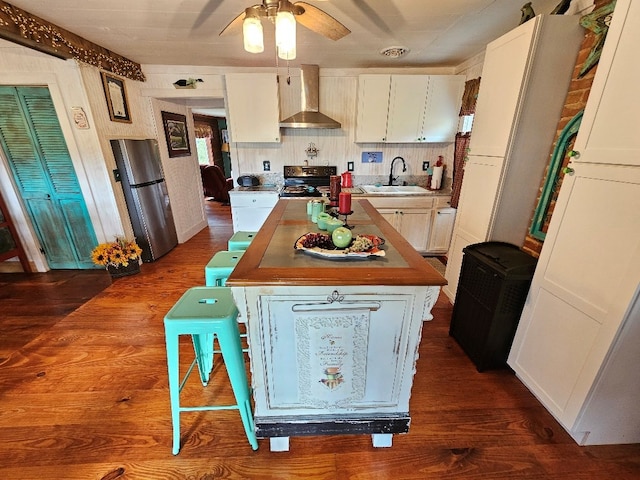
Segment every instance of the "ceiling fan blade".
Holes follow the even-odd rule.
[[[225,26],[219,34],[219,36],[228,35],[232,35],[240,33],[242,31],[243,21],[245,17],[245,12],[243,11],[230,22]]]
[[[224,0],[208,0],[207,4],[204,7],[196,19],[193,25],[192,29],[194,30],[202,26],[217,9]]]
[[[336,41],[351,33],[351,31],[341,23],[330,15],[319,9],[305,2],[297,2],[293,5],[304,8],[304,13],[296,16],[296,20],[301,24],[314,32]]]

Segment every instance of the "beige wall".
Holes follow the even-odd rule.
[[[158,134],[159,148],[176,227],[179,242],[183,243],[208,225],[204,208],[204,198],[202,192],[200,172],[196,151],[193,119],[190,109],[186,106],[160,99],[151,99],[153,117],[158,128]],[[161,112],[163,111],[181,114],[186,116],[192,155],[169,158],[162,122]]]

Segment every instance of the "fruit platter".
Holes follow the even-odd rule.
[[[316,233],[310,232],[303,235],[297,239],[294,245],[294,249],[298,250],[310,255],[332,260],[346,260],[369,259],[385,256],[385,251],[380,248],[385,242],[383,239],[375,235],[365,234],[359,234],[353,235],[350,230],[340,227],[330,234],[326,233]]]

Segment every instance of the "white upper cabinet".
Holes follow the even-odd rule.
[[[355,136],[356,142],[369,143],[380,143],[386,141],[387,118],[389,105],[389,99],[391,75],[380,75],[366,74],[359,76],[358,83],[358,102],[357,109],[358,115]]]
[[[488,45],[485,56],[481,80],[481,87],[478,97],[472,133],[473,144],[471,152],[475,155],[480,155],[504,157],[514,124],[518,103],[521,97],[523,83],[526,79],[525,72],[530,56],[531,43],[534,39],[533,31],[537,21],[530,21],[521,26]]]
[[[638,104],[635,94],[640,73],[640,63],[637,59],[638,55],[638,31],[625,26],[618,43],[615,55],[616,61],[606,66],[600,61],[597,69],[610,68],[608,75],[596,75],[592,87],[590,97],[596,92],[601,92],[598,104],[593,103],[586,108],[574,148],[580,155],[572,158],[573,162],[600,163],[640,166],[640,157],[637,153],[640,149],[640,131],[636,119]],[[636,20],[638,13],[631,10],[627,15],[626,22],[630,23]],[[624,118],[625,122],[611,122],[610,118]],[[622,8],[616,5],[615,15],[621,14]],[[606,40],[610,39],[611,29]]]
[[[277,79],[276,74],[264,73],[235,73],[225,75],[226,91],[226,102],[228,114],[230,138],[232,142],[254,142],[258,143],[275,142],[280,142],[279,111],[279,97]]]
[[[425,107],[428,91],[429,77],[421,75],[392,75],[387,126],[387,142],[396,143],[410,143],[420,141]]]
[[[465,77],[460,75],[452,76],[439,75],[430,76],[421,132],[420,141],[438,143],[454,141],[458,128],[460,108],[465,85]]]
[[[368,74],[359,76],[358,103],[358,113],[356,129],[356,143],[384,143],[454,142],[457,127],[459,110],[464,90],[464,76],[444,75],[385,75]]]

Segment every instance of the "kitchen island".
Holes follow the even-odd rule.
[[[336,434],[372,434],[374,447],[391,446],[393,434],[408,432],[410,421],[409,404],[423,321],[431,319],[431,310],[445,281],[376,210],[367,200],[353,200],[353,213],[347,220],[354,234],[371,234],[385,239],[384,256],[355,260],[328,260],[294,249],[295,242],[303,234],[320,231],[306,214],[306,201],[289,199],[279,201],[226,282],[232,289],[241,316],[247,325],[257,437],[270,439],[271,450],[289,450],[289,436]]]

